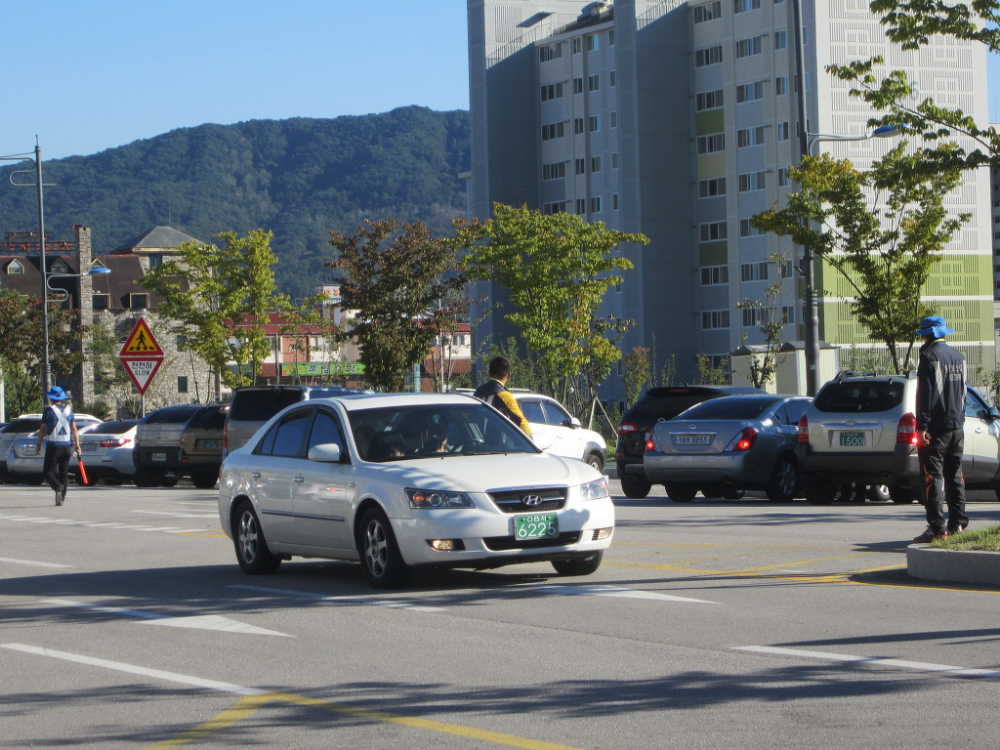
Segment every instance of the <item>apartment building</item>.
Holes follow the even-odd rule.
[[[604,312],[636,321],[622,348],[653,347],[659,365],[673,356],[679,378],[694,380],[696,355],[707,355],[719,366],[744,343],[761,344],[759,325],[764,314],[781,316],[789,351],[801,351],[803,338],[801,250],[786,240],[757,233],[748,220],[793,190],[786,169],[807,149],[849,158],[863,168],[892,144],[867,137],[870,111],[825,71],[826,65],[883,54],[889,67],[905,69],[923,94],[986,120],[986,52],[971,45],[944,40],[925,50],[908,53],[888,45],[865,0],[624,0],[590,3],[579,0],[469,0],[470,96],[472,120],[472,156],[468,179],[470,216],[487,217],[493,202],[576,213],[619,230],[645,233],[651,244],[619,248],[636,265],[620,287],[609,293]],[[947,317],[972,366],[993,362],[990,183],[984,169],[977,171],[947,200],[950,209],[974,216],[947,250],[927,291],[928,301]],[[842,351],[878,350],[849,315],[850,290],[835,272],[816,264],[821,339]],[[477,346],[511,335],[500,315],[491,315],[476,327]],[[486,281],[475,293],[476,299],[502,301],[503,290]],[[780,281],[780,289],[765,310],[745,303],[760,300]],[[621,384],[609,383],[606,397],[618,398]],[[838,364],[832,356],[820,375],[829,376]],[[804,376],[794,378],[793,388],[805,392]],[[471,318],[483,317],[485,301]]]

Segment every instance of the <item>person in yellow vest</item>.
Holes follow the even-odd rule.
[[[80,452],[80,442],[72,408],[65,391],[60,386],[53,386],[46,394],[51,403],[44,411],[42,424],[38,432],[37,447],[40,453],[44,440],[45,446],[43,473],[50,486],[55,493],[55,504],[59,506],[64,505],[68,483],[68,467],[74,448],[78,456]]]
[[[510,362],[505,357],[499,356],[490,360],[488,373],[490,379],[475,390],[474,395],[497,409],[515,424],[527,435],[531,435],[530,424],[523,414],[515,398],[506,387],[512,373]]]

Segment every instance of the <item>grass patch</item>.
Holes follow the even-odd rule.
[[[970,550],[1000,552],[1000,525],[979,529],[971,530],[958,534],[951,535],[948,539],[932,541],[932,546],[952,550]]]

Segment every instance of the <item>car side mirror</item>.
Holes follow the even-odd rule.
[[[1000,420],[1000,409],[995,406],[991,406],[988,411],[988,418],[995,420]]]
[[[323,463],[337,463],[341,461],[342,452],[340,446],[334,443],[312,445],[308,452],[308,460]]]
[[[575,417],[570,418],[562,421],[562,426],[575,429],[579,429],[581,426],[579,419]]]

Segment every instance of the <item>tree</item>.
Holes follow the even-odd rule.
[[[223,245],[186,243],[177,248],[178,257],[148,271],[141,282],[146,289],[162,298],[156,311],[170,322],[170,332],[185,336],[188,347],[204,360],[216,375],[216,397],[219,397],[218,380],[231,388],[253,383],[269,350],[267,337],[260,323],[270,311],[289,315],[294,311],[286,295],[277,294],[272,267],[278,261],[270,245],[273,233],[257,229],[240,238],[235,232],[225,232],[218,235]]]
[[[776,283],[765,289],[765,300],[746,299],[737,304],[738,308],[759,311],[754,314],[758,319],[757,329],[763,334],[765,341],[763,354],[752,350],[747,345],[747,337],[744,333],[742,341],[743,346],[749,353],[749,372],[752,385],[759,389],[764,389],[773,379],[777,370],[778,362],[777,358],[782,339],[782,331],[787,322],[782,315],[779,305],[782,284],[781,279],[782,275],[779,269]],[[786,256],[774,253],[770,258],[771,262],[778,265],[780,269],[787,261]]]
[[[40,345],[44,337],[44,318],[41,299],[37,297],[25,297],[12,290],[0,290],[0,341],[4,342],[0,350],[0,371],[5,377],[6,388],[5,397],[9,414],[16,414],[39,411],[42,404],[41,377],[44,361]],[[86,329],[79,324],[77,311],[53,307],[50,302],[49,317],[49,335],[50,365],[54,376],[69,375],[82,360],[80,348]]]
[[[901,143],[865,172],[857,171],[849,160],[838,160],[826,155],[804,157],[799,167],[789,167],[789,175],[801,189],[788,195],[787,205],[758,214],[750,222],[759,229],[791,237],[797,244],[810,248],[845,279],[855,294],[850,308],[872,339],[885,344],[896,373],[909,369],[914,341],[914,324],[928,311],[921,298],[934,263],[940,258],[942,249],[969,216],[950,217],[943,203],[944,195],[959,184],[961,174],[956,170],[927,172],[921,168],[922,154],[905,154],[906,144]],[[901,357],[898,347],[905,344],[905,353]]]
[[[960,109],[938,106],[931,97],[916,101],[917,90],[904,71],[891,71],[880,79],[875,73],[876,67],[884,64],[884,58],[879,56],[866,60],[828,66],[827,70],[840,79],[854,84],[850,93],[865,100],[875,109],[885,111],[885,115],[869,120],[871,126],[895,125],[909,132],[920,133],[925,142],[935,142],[960,134],[970,137],[976,145],[970,152],[960,148],[943,151],[926,149],[922,168],[929,169],[971,168],[987,164],[1000,167],[1000,135],[994,127],[979,123]],[[973,0],[967,3],[957,3],[947,0],[872,0],[870,7],[885,27],[887,38],[907,50],[917,50],[929,44],[934,35],[943,35],[982,44],[991,52],[1000,52],[1000,3],[995,0]]]
[[[453,316],[454,300],[450,293],[466,284],[465,276],[458,271],[452,243],[434,237],[423,222],[405,225],[393,219],[366,222],[353,236],[331,231],[331,242],[339,252],[339,257],[324,264],[336,270],[344,309],[355,311],[355,317],[347,321],[351,328],[338,334],[341,340],[356,339],[361,348],[360,358],[365,367],[365,374],[372,386],[389,391],[402,391],[408,371],[426,357],[433,343]]]
[[[626,405],[629,407],[635,404],[647,388],[647,384],[650,378],[651,367],[650,362],[650,349],[645,347],[636,347],[624,357],[624,378]]]
[[[563,213],[545,215],[536,210],[494,204],[494,218],[483,222],[456,222],[459,245],[468,251],[463,261],[472,278],[497,281],[508,289],[513,307],[504,317],[518,328],[528,351],[537,353],[549,391],[565,400],[565,386],[575,374],[589,370],[589,387],[594,388],[621,356],[614,340],[630,323],[612,318],[600,320],[595,316],[607,290],[623,280],[614,272],[633,268],[631,261],[612,252],[620,243],[648,244],[646,236],[607,229],[602,222],[589,223],[577,215]]]

